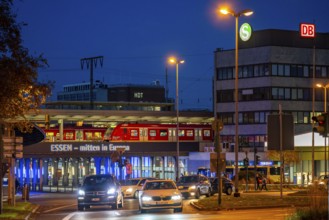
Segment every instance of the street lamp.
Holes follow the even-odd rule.
[[[220,13],[224,14],[225,15],[229,14],[235,17],[235,144],[234,148],[235,154],[235,191],[234,195],[235,197],[239,197],[240,195],[238,191],[238,146],[239,142],[238,129],[239,118],[238,114],[238,18],[243,15],[244,16],[249,16],[253,14],[253,11],[249,10],[250,9],[243,10],[237,13],[235,11],[228,9],[220,9]]]
[[[178,88],[179,83],[178,79],[179,73],[179,64],[182,64],[186,61],[178,59],[174,57],[170,57],[168,61],[170,62],[168,63],[175,64],[176,66],[176,150],[177,152],[176,157],[176,167],[177,171],[176,178],[177,182],[180,176],[179,161],[179,86]]]
[[[319,88],[323,88],[324,90],[324,113],[327,113],[327,88],[329,88],[329,84],[325,85],[320,84],[316,84],[317,87]],[[326,141],[327,134],[324,134],[324,151],[325,159],[324,157],[325,163],[325,175],[327,175],[327,148],[326,150],[327,146],[326,147],[327,143],[327,139]]]

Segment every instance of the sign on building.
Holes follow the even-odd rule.
[[[313,24],[301,23],[300,26],[300,36],[306,38],[314,38],[315,36],[315,25]]]

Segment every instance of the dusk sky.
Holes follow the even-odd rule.
[[[219,6],[229,4],[233,10],[238,11],[251,8],[255,13],[249,17],[240,17],[239,23],[248,22],[254,30],[273,29],[298,30],[300,22],[315,23],[317,32],[329,32],[329,0],[265,0],[224,1],[204,0],[77,0],[15,0],[15,11],[18,15],[17,22],[24,22],[28,24],[22,30],[24,45],[29,49],[31,54],[37,55],[42,54],[48,61],[50,67],[39,70],[39,82],[51,80],[56,82],[53,94],[62,91],[62,85],[89,82],[89,70],[80,67],[80,59],[97,56],[104,56],[103,67],[97,66],[94,71],[94,80],[101,80],[108,84],[149,84],[158,79],[161,85],[166,86],[165,75],[167,65],[168,71],[169,97],[175,98],[175,67],[167,64],[167,58],[171,55],[176,55],[185,60],[185,63],[179,66],[179,85],[180,109],[212,109],[212,78],[214,74],[214,62],[213,53],[216,48],[234,49],[235,23],[233,16],[218,15]],[[52,100],[57,100],[55,95]]]

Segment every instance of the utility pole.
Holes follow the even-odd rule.
[[[83,69],[84,65],[85,62],[88,70],[89,68],[90,70],[90,104],[90,108],[92,111],[94,107],[93,98],[93,72],[94,64],[96,68],[98,59],[102,68],[103,64],[103,56],[98,56],[96,57],[83,58],[80,60],[81,64],[81,69]]]

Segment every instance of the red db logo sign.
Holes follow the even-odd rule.
[[[310,38],[314,38],[315,36],[315,25],[313,24],[300,24],[300,35],[301,37]]]

